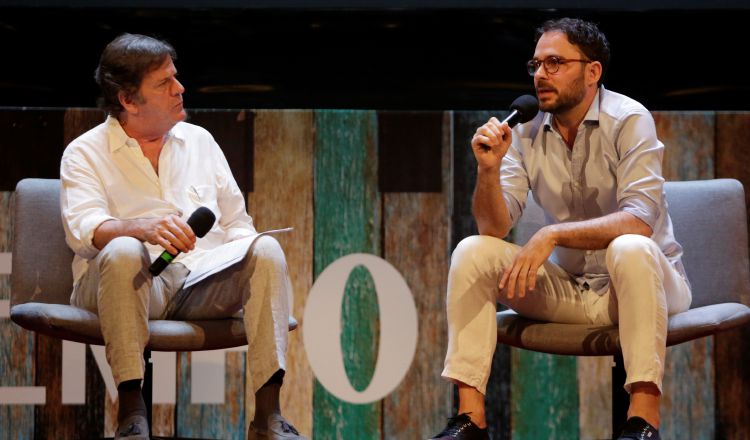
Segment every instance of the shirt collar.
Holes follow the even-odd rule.
[[[122,127],[118,119],[110,115],[107,118],[106,123],[108,127],[108,139],[110,152],[114,152],[125,146],[130,144],[137,145],[135,139],[129,137]],[[185,141],[185,134],[183,128],[179,122],[170,131],[167,136],[167,141],[173,139],[179,142],[176,143],[183,145]]]
[[[594,99],[587,112],[582,122],[583,125],[599,125],[600,101],[600,93],[604,90],[604,86],[600,86],[598,89]],[[544,113],[543,125],[545,131],[552,131],[552,113]]]

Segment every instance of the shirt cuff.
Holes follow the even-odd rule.
[[[657,219],[657,215],[654,209],[653,209],[644,202],[636,200],[629,200],[626,205],[621,208],[621,211],[626,212],[638,218],[648,225],[653,231],[655,228]]]
[[[80,248],[75,252],[85,258],[90,259],[94,257],[98,254],[99,250],[93,243],[95,230],[104,222],[110,220],[117,220],[114,217],[106,215],[97,215],[93,214],[85,217],[82,221],[80,227]]]

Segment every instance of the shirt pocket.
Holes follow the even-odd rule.
[[[194,204],[196,208],[203,206],[211,210],[215,215],[218,221],[219,217],[219,213],[217,197],[217,188],[213,185],[190,185],[187,190],[187,196],[190,202]]]

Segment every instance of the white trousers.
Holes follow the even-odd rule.
[[[116,383],[143,378],[144,372],[143,352],[149,338],[148,319],[203,320],[233,317],[243,310],[244,324],[249,345],[247,355],[248,365],[255,392],[277,371],[284,368],[288,336],[289,312],[292,306],[292,290],[284,254],[278,242],[270,236],[260,236],[254,243],[243,260],[187,289],[181,289],[189,270],[180,263],[170,264],[158,277],[152,277],[148,271],[151,261],[145,246],[135,238],[119,237],[109,242],[91,262],[87,271],[74,287],[71,304],[98,314],[106,347],[106,355]]]
[[[461,241],[453,253],[447,287],[448,346],[443,377],[470,385],[485,395],[497,338],[496,302],[500,302],[525,317],[542,321],[576,324],[608,325],[618,323],[627,378],[625,388],[629,393],[631,384],[637,382],[652,382],[661,389],[665,363],[666,341],[668,315],[688,310],[691,300],[690,285],[667,259],[653,240],[640,235],[623,235],[612,241],[607,248],[606,263],[610,279],[610,289],[602,295],[580,288],[573,278],[559,266],[548,261],[538,270],[536,289],[521,299],[517,295],[511,299],[499,292],[498,284],[504,269],[511,265],[520,247],[491,236],[472,236]]]

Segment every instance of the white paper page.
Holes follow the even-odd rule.
[[[290,227],[286,228],[264,231],[256,235],[236,240],[222,245],[206,253],[196,264],[196,269],[191,272],[187,277],[183,286],[183,290],[226,268],[242,260],[246,255],[249,248],[256,239],[264,235],[274,234],[288,232],[294,229]]]

